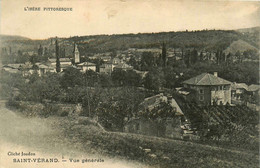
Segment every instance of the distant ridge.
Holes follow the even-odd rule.
[[[24,40],[31,40],[31,39],[26,37],[14,35],[0,35],[0,41],[9,41]]]
[[[246,28],[240,29],[235,30],[241,33],[259,33],[260,31],[260,26],[256,27]]]
[[[166,43],[167,48],[182,48],[185,50],[191,50],[195,49],[199,51],[206,51],[215,52],[219,50],[235,53],[238,49],[244,51],[250,49],[260,49],[260,41],[259,37],[260,27],[254,27],[252,28],[241,29],[235,30],[205,30],[189,31],[167,32],[149,33],[127,34],[102,35],[80,36],[74,36],[67,38],[63,38],[59,37],[57,38],[59,42],[60,46],[66,48],[67,53],[72,53],[74,43],[78,44],[81,55],[88,55],[93,53],[104,52],[108,52],[120,50],[125,50],[129,48],[147,48],[157,48],[157,49],[161,48],[162,43]],[[41,45],[45,47],[50,47],[51,43],[55,38],[51,38],[39,40],[36,40],[20,36],[16,36],[0,35],[1,47],[12,47],[13,51],[22,50],[31,51],[36,49]]]

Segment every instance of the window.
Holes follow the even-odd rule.
[[[204,90],[202,89],[200,89],[199,92],[200,94],[204,94]]]
[[[228,86],[225,85],[224,88],[224,90],[228,90]]]
[[[199,100],[202,101],[204,101],[204,96],[199,96]]]

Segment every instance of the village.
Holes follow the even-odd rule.
[[[91,168],[209,168],[259,168],[260,108],[260,77],[259,73],[260,51],[260,3],[255,1],[203,0],[111,0],[54,0],[50,1],[0,0],[0,125],[0,168],[55,167],[70,168],[74,167]]]
[[[64,104],[60,111],[65,111],[63,115],[81,115],[95,118],[103,126],[109,130],[118,131],[170,138],[189,139],[198,140],[206,137],[221,140],[230,139],[229,133],[224,131],[220,135],[220,130],[227,126],[225,123],[234,124],[229,129],[236,130],[237,127],[243,127],[243,131],[248,129],[247,125],[250,121],[250,128],[257,124],[257,117],[255,111],[259,111],[259,104],[260,85],[256,84],[247,85],[246,83],[232,82],[226,79],[219,77],[218,72],[212,71],[209,72],[202,69],[203,73],[193,76],[186,74],[184,69],[180,68],[184,63],[188,67],[200,61],[219,65],[220,63],[229,64],[248,62],[248,58],[240,54],[225,54],[219,51],[215,52],[198,51],[194,49],[184,51],[179,48],[167,48],[164,42],[160,48],[148,48],[140,49],[130,48],[124,51],[110,52],[82,55],[79,49],[79,44],[73,42],[73,50],[69,53],[65,54],[64,40],[60,45],[58,40],[52,39],[48,48],[40,46],[37,51],[23,52],[19,51],[20,56],[29,55],[29,61],[22,63],[3,64],[2,71],[12,74],[19,74],[26,79],[25,83],[32,83],[32,76],[37,76],[35,80],[39,80],[51,74],[58,74],[57,78],[62,78],[61,84],[67,93],[63,93],[65,98],[50,97],[51,95],[45,95],[47,91],[34,90],[41,93],[29,93],[32,94],[42,94],[35,98],[30,99],[27,97],[21,99],[21,89],[14,87],[11,88],[12,100],[25,100],[43,102],[49,101]],[[115,87],[120,90],[123,87],[136,87],[135,92],[142,92],[144,97],[135,102],[132,107],[128,104],[123,107],[117,104],[122,100],[113,100],[113,92],[110,93],[111,101],[91,102],[95,100],[96,89],[101,86],[104,90]],[[160,74],[170,66],[175,66],[179,66],[177,70],[169,69],[171,72],[164,74],[166,79],[161,79]],[[2,56],[12,56],[11,46],[8,54],[6,48],[2,48]],[[169,85],[171,81],[168,84],[167,74],[170,80],[174,80],[175,84]],[[247,117],[242,121],[236,120],[238,116]],[[81,87],[81,91],[74,92],[77,87]],[[125,108],[130,108],[130,112],[123,112]],[[154,74],[150,73],[155,69],[159,71]],[[133,95],[128,101],[132,101],[136,95]],[[68,103],[72,106],[66,109]],[[107,114],[104,111],[112,111]],[[114,85],[108,85],[112,82]],[[58,85],[56,89],[60,89]],[[46,55],[51,57],[46,58]]]

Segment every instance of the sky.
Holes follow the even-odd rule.
[[[197,30],[208,29],[222,29],[227,30],[260,26],[260,2],[254,1],[240,1],[210,0],[132,0],[0,0],[0,34],[25,36],[34,39],[43,39],[56,36],[63,37],[103,34],[143,33],[167,31]],[[43,7],[68,7],[73,9],[69,12],[59,11],[43,11]],[[24,7],[41,7],[41,11],[24,11]]]

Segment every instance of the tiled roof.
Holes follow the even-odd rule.
[[[8,64],[3,66],[8,67],[15,69],[21,68],[24,64]]]
[[[175,99],[171,99],[171,106],[176,108],[176,115],[184,115],[178,104]]]
[[[37,63],[36,63],[37,66],[41,69],[48,69],[50,67],[46,65],[45,64]]]
[[[227,85],[231,84],[231,82],[208,73],[202,73],[202,74],[187,80],[183,82],[184,84],[195,85]]]
[[[78,66],[97,66],[93,63],[89,62],[85,62],[78,64]]]
[[[61,68],[65,68],[72,67],[72,65],[62,64],[60,66]],[[55,67],[56,69],[56,66]]]
[[[71,62],[70,58],[59,58],[59,61],[62,62]],[[51,58],[47,60],[51,61],[49,62],[56,62],[56,58]]]
[[[122,69],[132,69],[132,66],[128,65],[128,64],[123,63],[121,64],[117,64],[119,65],[115,66],[115,68]]]
[[[232,83],[231,85],[231,89],[234,90],[239,89],[243,89],[248,90],[248,86],[244,83]]]
[[[176,115],[183,115],[183,113],[179,106],[175,100],[176,99],[171,98],[168,98],[165,96],[161,94],[156,94],[158,95],[155,95],[151,97],[145,98],[143,102],[140,105],[141,108],[147,109],[151,111],[153,109],[161,103],[159,102],[167,102],[168,100],[169,99],[170,103],[171,106],[176,108]]]
[[[62,62],[71,62],[70,58],[60,58],[59,61]]]
[[[260,89],[260,85],[253,84],[248,87],[248,91],[256,91]]]

